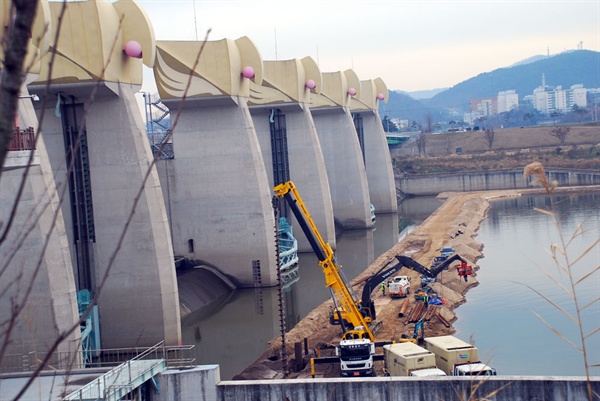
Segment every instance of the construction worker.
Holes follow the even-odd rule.
[[[386,286],[385,283],[382,283],[381,286],[382,294],[385,295]]]

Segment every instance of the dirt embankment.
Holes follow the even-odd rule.
[[[446,245],[453,246],[457,253],[472,264],[475,272],[466,283],[452,267],[438,275],[437,282],[430,285],[438,295],[446,301],[446,305],[436,306],[440,318],[435,315],[424,325],[425,336],[435,336],[451,334],[455,331],[452,326],[444,324],[456,320],[454,309],[466,301],[464,295],[471,287],[478,285],[476,277],[476,261],[482,257],[483,245],[475,239],[479,227],[484,218],[489,205],[488,200],[502,197],[519,196],[525,193],[537,193],[541,190],[511,190],[467,193],[453,193],[439,194],[446,201],[427,220],[391,249],[378,257],[364,272],[352,281],[355,291],[360,294],[364,280],[378,271],[394,256],[400,254],[409,256],[425,266],[429,266],[442,247]],[[296,325],[286,336],[286,348],[288,356],[288,369],[291,373],[284,375],[281,354],[281,338],[272,339],[268,348],[254,363],[233,379],[264,379],[310,377],[310,366],[306,365],[300,372],[293,372],[296,363],[294,359],[294,343],[307,341],[311,350],[321,344],[335,344],[340,338],[340,327],[329,325],[329,314],[333,304],[329,300],[316,308]],[[378,341],[398,340],[403,334],[412,337],[415,325],[398,316],[404,299],[392,299],[377,290],[372,295],[376,305],[378,325],[373,330],[375,336]],[[413,295],[420,287],[420,274],[403,268],[402,273],[411,276],[411,291],[407,313],[418,304]],[[335,377],[339,375],[336,364],[318,365],[317,377]],[[578,192],[592,190],[600,190],[600,187],[562,189],[562,191]],[[376,362],[377,375],[382,375],[383,362]],[[302,366],[306,361],[306,355]]]

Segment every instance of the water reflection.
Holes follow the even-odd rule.
[[[216,313],[197,321],[184,322],[182,329],[183,343],[196,345],[196,356],[198,364],[220,364],[221,379],[229,379],[239,372],[239,366],[247,366],[255,360],[257,355],[267,348],[267,341],[278,335],[279,319],[277,308],[277,291],[270,289],[257,292],[245,289],[236,291],[228,304]]]

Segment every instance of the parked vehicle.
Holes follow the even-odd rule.
[[[396,276],[390,281],[388,286],[388,290],[390,297],[394,298],[399,297],[406,297],[410,292],[410,278],[404,275],[402,276]]]
[[[441,256],[444,260],[451,256],[451,255],[455,253],[455,251],[453,247],[449,246],[444,246],[441,250]]]
[[[436,367],[436,359],[435,354],[411,342],[406,342],[402,343],[397,343],[383,346],[384,354],[384,367],[387,374],[391,376],[446,376],[446,373]]]
[[[495,369],[481,362],[478,356],[478,350],[475,346],[453,336],[449,336],[428,337],[424,338],[424,344],[425,348],[435,354],[436,366],[442,370],[448,375],[459,376],[491,376],[497,374]]]

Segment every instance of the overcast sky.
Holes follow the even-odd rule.
[[[353,69],[361,80],[382,78],[389,90],[413,91],[450,87],[479,74],[501,68],[535,55],[548,54],[552,55],[581,47],[587,50],[600,51],[600,0],[529,1],[525,0],[440,0],[436,1],[418,0],[359,1],[301,0],[291,1],[215,0],[138,0],[151,19],[157,40],[202,40],[210,28],[208,40],[231,39],[247,36],[254,42],[264,60],[284,60],[312,56],[323,73]]]

